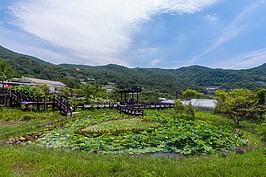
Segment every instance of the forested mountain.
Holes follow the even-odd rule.
[[[68,86],[78,88],[80,84],[80,81],[86,81],[91,78],[95,79],[97,84],[105,84],[109,82],[115,83],[120,88],[140,87],[144,88],[146,92],[156,92],[165,93],[165,96],[173,96],[177,93],[179,94],[186,89],[194,89],[204,93],[206,93],[209,88],[230,89],[235,88],[247,88],[255,90],[259,88],[266,87],[266,63],[258,67],[244,70],[233,70],[215,69],[199,66],[184,67],[177,69],[140,68],[135,68],[131,69],[126,67],[110,64],[111,65],[93,67],[84,65],[73,65],[67,64],[55,65],[30,56],[19,54],[11,51],[0,46],[0,60],[6,61],[9,66],[20,74],[25,76],[29,76],[43,79],[47,79],[61,81],[68,85]]]

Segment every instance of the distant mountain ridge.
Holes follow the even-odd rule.
[[[81,79],[95,78],[98,84],[105,84],[109,82],[117,83],[115,84],[122,88],[136,87],[136,86],[145,88],[146,91],[155,92],[161,92],[167,94],[166,96],[172,96],[176,94],[176,91],[179,94],[186,89],[194,89],[205,93],[207,87],[216,87],[222,89],[244,88],[253,89],[253,90],[264,87],[266,82],[266,63],[260,66],[254,68],[239,70],[212,69],[207,67],[199,66],[193,66],[176,69],[143,68],[133,68],[133,69],[122,66],[111,64],[104,66],[94,66],[66,64],[55,65],[31,56],[19,54],[0,46],[0,59],[6,61],[11,67],[13,69],[21,74],[21,75],[45,79],[55,80],[63,82],[69,86],[77,88]]]

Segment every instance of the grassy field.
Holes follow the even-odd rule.
[[[242,122],[240,127],[235,126],[232,120],[208,113],[198,112],[195,117],[199,121],[204,121],[206,125],[217,126],[224,126],[238,133],[241,137],[249,140],[249,144],[244,147],[225,153],[219,152],[214,155],[202,155],[170,157],[162,156],[154,156],[138,154],[132,155],[96,155],[83,151],[73,151],[61,149],[51,149],[33,146],[15,145],[0,145],[0,176],[66,176],[163,176],[226,176],[266,176],[266,148],[262,139],[265,132],[265,128],[264,124],[251,123],[246,121]],[[84,117],[93,120],[92,117],[96,117],[101,122],[103,121],[100,115],[107,112],[105,110],[85,111],[79,116],[67,119],[63,119],[58,113],[33,113],[23,112],[19,110],[12,110],[2,109],[0,112],[0,142],[5,141],[11,138],[23,136],[37,132],[47,132],[63,126],[69,127],[73,122],[76,123]],[[160,115],[165,115],[162,113],[173,114],[171,110],[160,111]],[[111,116],[109,111],[107,115]],[[155,115],[154,119],[158,119]]]
[[[30,176],[34,177],[39,176],[48,176],[61,177],[70,176],[99,176],[103,177],[108,176],[169,176],[182,177],[186,176],[191,177],[206,176],[240,176],[247,177],[260,176],[262,177],[266,175],[266,160],[265,149],[250,151],[243,154],[239,154],[233,153],[224,158],[219,155],[207,157],[194,157],[183,159],[174,159],[159,157],[161,158],[118,156],[104,156],[90,155],[83,152],[66,152],[55,150],[43,149],[31,147],[11,146],[0,146],[0,176]]]

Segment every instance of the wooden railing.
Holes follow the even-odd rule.
[[[137,116],[143,116],[144,114],[144,110],[136,108],[132,108],[125,105],[120,105],[117,107],[119,111],[123,113],[132,115]]]
[[[140,103],[136,104],[132,104],[122,105],[118,105],[118,110],[121,112],[132,115],[139,116],[141,115],[142,117],[144,114],[144,109],[158,109],[169,108],[173,108],[174,106],[173,104],[165,103]]]
[[[26,102],[28,104],[33,105],[37,105],[38,108],[40,104],[41,105],[45,105],[49,104],[53,106],[53,108],[55,107],[60,110],[60,112],[64,113],[65,115],[69,114],[72,115],[73,109],[73,105],[69,104],[69,102],[61,97],[45,98],[47,97],[30,97],[24,93],[18,91],[14,91],[6,90],[4,94],[10,99],[9,102],[9,106],[13,106],[20,105],[22,102]]]
[[[69,104],[69,103],[66,99],[59,97],[54,97],[54,104],[60,111],[61,112],[62,112],[67,115],[68,113],[72,115],[73,109],[73,105]]]

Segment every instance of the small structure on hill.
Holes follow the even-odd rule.
[[[116,90],[116,88],[115,84],[111,84],[109,83],[105,85],[101,88],[107,91],[109,93],[113,91],[115,88]]]
[[[139,102],[139,95],[142,91],[142,89],[138,88],[136,89],[128,89],[120,90],[119,92],[121,95],[121,104],[134,104],[138,102]],[[135,97],[133,96],[136,95]]]

